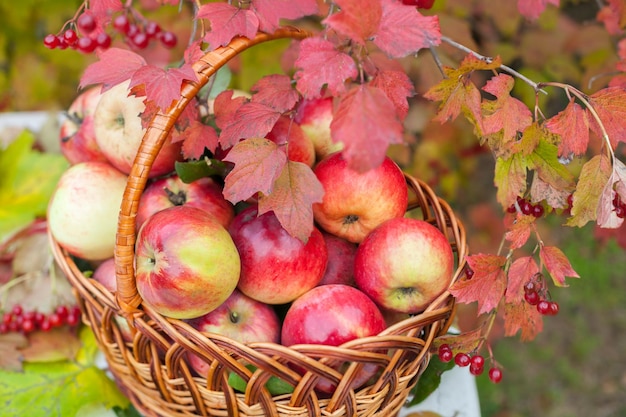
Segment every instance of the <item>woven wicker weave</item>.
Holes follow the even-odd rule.
[[[339,347],[312,345],[290,348],[271,343],[242,344],[222,336],[200,333],[182,321],[163,317],[143,304],[135,285],[133,261],[136,234],[134,218],[140,196],[146,185],[148,171],[177,118],[187,104],[218,69],[246,48],[272,39],[283,38],[302,39],[309,34],[294,28],[284,28],[271,35],[260,34],[254,39],[236,38],[230,45],[208,53],[194,65],[199,82],[184,84],[180,99],[167,112],[156,115],[147,130],[130,174],[120,211],[115,254],[118,293],[112,294],[94,280],[85,277],[69,254],[51,237],[53,251],[58,262],[70,281],[83,312],[83,320],[92,330],[118,384],[139,411],[147,416],[262,416],[282,417],[311,416],[393,416],[399,411],[429,360],[429,350],[436,336],[446,332],[453,315],[454,301],[447,292],[434,301],[425,312],[393,325],[378,336],[358,339]],[[442,230],[449,240],[457,259],[456,280],[462,272],[466,248],[464,230],[447,204],[436,196],[431,189],[419,180],[406,176],[410,196],[409,215],[425,219]],[[373,381],[355,391],[349,388],[360,367],[367,364],[375,364],[379,371]],[[264,386],[271,375],[280,378],[295,387],[294,393],[273,397]],[[195,375],[184,359],[190,351],[212,364],[206,378]],[[338,383],[333,395],[322,397],[313,389],[320,377]],[[227,381],[232,371],[247,381],[246,393],[236,393]],[[125,340],[122,331],[127,323],[135,332],[131,343]],[[258,369],[252,373],[244,364],[252,364]],[[292,369],[308,370],[303,376]]]

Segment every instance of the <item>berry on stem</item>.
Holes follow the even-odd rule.
[[[45,46],[50,49],[54,49],[58,47],[59,45],[59,40],[57,36],[53,34],[48,34],[44,39],[44,46]]]
[[[545,315],[546,315],[550,314],[550,302],[546,300],[541,300],[536,305],[537,310],[540,314]]]
[[[540,302],[540,298],[539,294],[535,291],[531,292],[525,292],[524,297],[525,301],[529,304],[532,305],[536,305]]]
[[[79,30],[84,34],[89,34],[95,30],[96,26],[96,21],[91,13],[85,12],[79,16],[76,23]]]
[[[78,37],[76,33],[73,29],[68,29],[64,32],[63,37],[67,45],[72,46],[78,41]]]
[[[497,384],[501,381],[503,376],[502,371],[498,368],[494,367],[489,370],[488,376],[489,374],[489,378],[492,382]]]
[[[465,353],[460,352],[455,355],[455,364],[461,367],[465,367],[469,365],[471,360],[469,355]]]
[[[177,38],[175,34],[171,32],[167,31],[164,31],[159,33],[158,37],[163,46],[170,49],[175,47],[177,43]]]

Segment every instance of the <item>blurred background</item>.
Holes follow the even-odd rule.
[[[580,229],[562,227],[565,218],[550,214],[542,223],[541,235],[546,242],[564,250],[581,279],[568,279],[569,288],[551,289],[551,295],[561,306],[559,315],[544,319],[544,330],[533,342],[522,342],[517,338],[503,338],[497,325],[491,340],[497,361],[504,367],[504,380],[496,386],[484,375],[477,378],[483,417],[541,416],[546,417],[618,417],[626,414],[626,227],[602,233],[590,225]],[[605,87],[620,58],[617,43],[622,38],[621,29],[612,35],[597,17],[603,0],[561,0],[560,9],[550,6],[537,22],[528,22],[516,11],[517,0],[500,0],[495,8],[493,0],[437,0],[432,12],[439,14],[443,34],[487,56],[502,56],[502,61],[535,81],[557,81],[569,83],[589,93]],[[493,157],[479,146],[470,126],[461,120],[443,125],[431,122],[437,107],[419,96],[442,78],[431,53],[426,52],[403,62],[415,81],[418,94],[412,102],[407,124],[407,146],[394,147],[390,152],[406,171],[426,181],[454,206],[469,230],[469,247],[473,253],[497,251],[503,234],[502,209],[496,204],[493,183]],[[78,80],[83,70],[96,57],[71,50],[47,50],[41,42],[46,34],[58,32],[80,5],[79,1],[57,0],[23,0],[0,3],[0,112],[37,111],[63,111],[77,94]],[[265,73],[280,69],[278,56],[287,45],[279,44],[260,53],[254,48],[233,65],[233,87],[246,89]],[[183,50],[190,20],[174,6],[158,8],[156,0],[142,0],[141,4],[156,21],[180,35]],[[551,90],[548,95],[540,95],[539,104],[547,117],[562,109],[568,100],[561,91]],[[437,58],[447,65],[456,66],[465,54],[449,47],[437,48]],[[532,107],[535,102],[534,90],[519,80],[514,89],[515,95]],[[473,306],[462,306],[459,317],[461,326],[470,328],[474,318]],[[167,61],[181,56],[181,48],[166,53],[162,51],[146,51],[155,60]],[[618,26],[626,22],[626,15],[612,17]],[[617,153],[624,159],[624,149],[620,148]]]

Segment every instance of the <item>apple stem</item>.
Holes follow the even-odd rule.
[[[239,321],[239,316],[237,312],[230,312],[229,316],[230,320],[233,324],[237,324]]]

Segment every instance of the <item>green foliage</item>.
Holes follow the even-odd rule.
[[[454,362],[452,361],[446,363],[439,360],[438,355],[433,355],[428,366],[418,381],[417,385],[413,388],[412,392],[414,395],[410,402],[410,406],[418,404],[425,400],[429,395],[437,389],[441,381],[441,375],[454,367]]]

